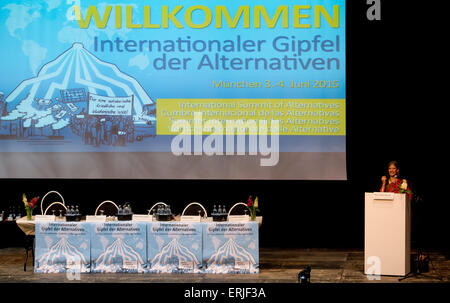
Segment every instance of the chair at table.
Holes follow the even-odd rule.
[[[67,210],[67,208],[63,203],[59,202],[53,202],[47,207],[44,213],[44,215],[53,215],[57,216],[60,215],[64,216],[66,214]]]
[[[247,204],[246,204],[242,202],[239,202],[237,203],[231,207],[228,213],[228,217],[230,215],[244,215],[249,214],[249,210],[248,209]]]
[[[53,190],[48,192],[47,192],[41,200],[41,215],[45,214],[44,213],[44,201],[48,195],[54,193],[58,195],[59,195],[59,198],[60,196],[62,202],[59,203],[63,203],[61,204],[65,205],[65,202],[63,196],[58,192]]]
[[[200,215],[200,217],[208,218],[207,217],[207,212],[203,206],[199,203],[197,202],[193,202],[186,206],[182,213],[182,216],[186,215],[187,216],[195,216]]]
[[[32,257],[33,263],[34,264],[35,255],[34,254],[34,248],[35,236],[33,235],[25,235],[25,245],[26,255],[24,265],[24,271],[26,271],[26,267],[28,259],[29,251],[33,252],[32,253]]]
[[[247,208],[247,204],[242,202],[238,202],[240,203],[236,203],[230,210],[229,209],[228,216],[232,215],[239,215],[237,216],[243,215],[247,215],[251,216],[249,209]],[[256,219],[257,224],[258,222],[258,226],[261,226],[263,218],[262,216],[257,216]]]
[[[163,202],[158,202],[154,204],[149,210],[148,215],[152,215],[152,210],[156,208],[158,205],[167,206],[167,204]]]
[[[119,208],[116,203],[112,202],[114,201],[107,200],[100,203],[95,212],[95,216],[99,215],[99,213],[108,216],[116,216],[118,212]]]

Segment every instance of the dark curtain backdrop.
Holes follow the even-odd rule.
[[[78,204],[84,213],[92,213],[101,201],[109,199],[121,204],[129,201],[136,213],[145,212],[156,200],[171,204],[174,213],[180,213],[188,202],[199,201],[211,211],[214,204],[225,204],[228,210],[235,202],[247,200],[248,195],[258,196],[264,219],[260,232],[260,247],[299,247],[364,248],[364,192],[378,190],[381,176],[386,173],[386,165],[391,160],[398,160],[401,165],[401,173],[424,200],[414,216],[421,219],[420,226],[416,228],[423,236],[418,245],[430,248],[449,248],[448,236],[450,229],[448,219],[450,209],[444,193],[446,183],[436,175],[441,169],[438,143],[431,138],[435,132],[433,115],[437,112],[432,102],[438,102],[433,89],[434,75],[424,73],[428,61],[423,58],[430,56],[425,50],[434,43],[426,34],[433,32],[433,24],[423,22],[418,26],[417,12],[415,7],[403,1],[382,1],[382,20],[370,22],[366,19],[366,1],[348,1],[347,13],[347,135],[348,181],[293,181],[159,180],[103,180],[31,179],[0,179],[1,188],[0,211],[11,205],[21,205],[21,196],[24,191],[30,196],[43,195],[50,190],[62,192],[67,204]],[[422,7],[420,15],[427,15],[426,7]]]

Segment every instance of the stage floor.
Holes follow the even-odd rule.
[[[180,282],[193,283],[297,283],[297,273],[308,265],[312,267],[311,276],[311,283],[398,283],[399,277],[381,276],[379,280],[370,280],[363,274],[364,260],[364,250],[305,249],[288,249],[260,248],[260,274],[249,274],[234,275],[220,274],[81,274],[80,280],[70,280],[66,274],[33,274],[33,268],[30,254],[26,273],[23,269],[25,254],[24,248],[5,248],[0,250],[0,283],[15,282],[34,282],[41,283],[50,282],[54,283],[67,282],[77,282],[88,283],[92,282],[107,283],[154,282],[175,283]],[[441,282],[437,277],[442,276],[442,282],[450,282],[450,253],[433,251],[428,253],[431,259],[430,271],[421,275],[406,279],[399,282]]]

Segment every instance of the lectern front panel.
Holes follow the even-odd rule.
[[[410,272],[410,201],[408,196],[404,194],[392,194],[380,195],[380,193],[365,193],[365,274],[375,274],[399,276],[404,276]]]

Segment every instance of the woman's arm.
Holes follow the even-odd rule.
[[[382,181],[382,185],[380,191],[381,192],[385,192],[386,186],[386,180],[387,180],[386,176],[382,176],[381,181]]]

